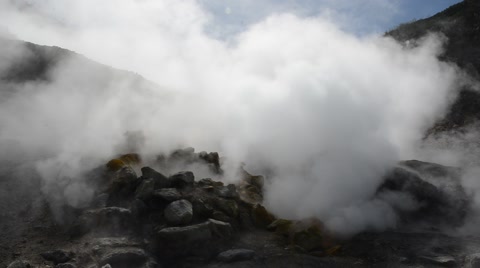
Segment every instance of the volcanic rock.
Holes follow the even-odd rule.
[[[465,268],[480,268],[480,253],[475,253],[470,255],[465,258]]]
[[[183,171],[185,172],[179,172],[171,176],[169,179],[172,186],[178,188],[190,187],[193,186],[194,182],[194,175],[192,172],[188,171]]]
[[[193,244],[193,243],[209,241],[212,237],[212,233],[209,221],[199,224],[182,227],[170,227],[162,229],[156,233],[156,237],[160,244],[172,248],[187,248]]]
[[[130,166],[126,166],[114,173],[112,180],[111,178],[110,185],[108,191],[114,193],[118,193],[126,195],[130,194],[134,189],[136,185],[137,180],[137,176],[135,172]]]
[[[209,219],[209,224],[213,235],[217,238],[227,238],[233,235],[233,231],[232,227],[229,223],[212,219]]]
[[[188,201],[183,199],[181,200],[175,201],[170,204],[165,208],[164,212],[165,218],[169,224],[174,225],[183,225],[187,224],[192,221],[193,215],[193,211],[192,204]]]
[[[50,261],[52,261],[56,266],[56,264],[68,262],[70,260],[74,257],[74,254],[72,252],[68,252],[63,250],[55,250],[46,252],[40,254],[45,260]]]
[[[119,266],[126,267],[135,267],[142,264],[146,262],[148,257],[144,250],[139,248],[116,248],[112,249],[106,253],[100,258],[99,265],[104,265],[109,264],[115,267]]]
[[[293,221],[284,219],[278,219],[274,221],[269,225],[267,226],[267,230],[274,231],[278,234],[284,235],[288,235],[291,231],[292,226],[294,225]]]
[[[135,198],[143,200],[147,200],[148,199],[152,196],[155,189],[155,180],[151,178],[144,178],[138,186],[135,192]]]
[[[192,200],[192,206],[194,214],[194,217],[198,218],[202,218],[204,219],[209,218],[212,214],[214,210],[211,204],[210,204],[202,198],[196,198]]]
[[[210,178],[204,178],[199,181],[198,180],[198,185],[201,186],[209,186],[220,187],[224,186],[223,182],[218,181],[214,181]]]
[[[224,213],[220,211],[213,211],[212,216],[211,214],[211,218],[216,220],[226,222],[230,222],[231,220],[231,218]]]
[[[154,180],[155,184],[155,189],[170,187],[170,183],[167,177],[160,173],[149,167],[143,167],[141,170],[143,179],[144,178],[150,178]]]
[[[217,208],[225,213],[229,216],[235,218],[238,216],[239,210],[237,202],[236,202],[233,200],[227,200],[220,198],[219,198],[215,200],[215,205]]]
[[[153,195],[154,199],[158,199],[165,202],[171,202],[176,201],[181,199],[182,197],[181,193],[175,188],[165,188],[163,189],[159,189],[154,191]]]
[[[246,249],[231,249],[233,250],[228,250],[223,252],[218,255],[217,260],[228,263],[233,262],[248,260],[252,259],[256,253],[252,250]]]
[[[30,268],[32,267],[28,261],[22,260],[17,260],[13,262],[8,265],[7,268]]]
[[[217,189],[217,194],[221,197],[230,198],[234,199],[239,197],[239,195],[234,184],[230,184],[226,186],[222,186]]]
[[[322,248],[324,244],[324,240],[321,232],[320,229],[314,227],[310,227],[310,228],[296,232],[293,235],[293,243],[301,248],[306,251],[311,251],[313,250]]]
[[[85,211],[79,218],[73,228],[77,230],[73,231],[77,234],[82,234],[92,230],[111,232],[115,233],[120,232],[128,231],[133,225],[134,219],[131,210],[125,208],[113,207],[101,208],[103,209],[89,210]]]
[[[55,268],[77,268],[77,266],[75,264],[71,263],[62,263],[57,265],[56,264]]]
[[[94,208],[104,208],[108,205],[107,204],[109,197],[109,196],[107,193],[103,193],[97,196],[92,200],[91,207]]]
[[[376,193],[381,194],[386,192],[405,193],[412,197],[421,206],[413,211],[398,211],[405,223],[420,222],[433,224],[437,226],[442,225],[458,226],[462,223],[466,215],[469,204],[469,200],[458,181],[454,182],[452,177],[445,178],[446,170],[439,170],[439,165],[428,165],[424,162],[421,169],[423,173],[421,174],[413,170],[407,166],[396,166],[385,178],[385,180]],[[406,162],[411,166],[415,162]],[[418,163],[415,163],[415,167],[418,168]]]
[[[207,221],[199,224],[181,227],[170,227],[161,229],[156,233],[156,237],[160,244],[170,247],[177,248],[188,248],[194,244],[200,242],[209,242],[213,238],[227,238],[231,236],[233,231],[231,225],[227,223],[211,219]]]
[[[266,208],[259,204],[256,204],[252,209],[252,217],[254,224],[258,227],[265,228],[271,224],[275,219],[275,217],[266,210]]]

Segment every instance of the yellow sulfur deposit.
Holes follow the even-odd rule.
[[[139,155],[134,153],[129,153],[131,154],[126,154],[114,159],[110,160],[106,165],[109,170],[114,171],[120,170],[120,169],[124,167],[129,166],[139,165],[141,161],[141,159]]]

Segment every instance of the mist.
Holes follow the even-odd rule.
[[[243,162],[251,173],[269,171],[265,204],[276,216],[295,219],[317,217],[324,221],[329,228],[340,233],[351,234],[365,230],[382,230],[395,226],[397,219],[391,202],[373,196],[385,173],[399,160],[415,157],[415,148],[427,129],[443,115],[461,83],[460,71],[454,66],[436,59],[446,41],[442,36],[428,35],[414,46],[398,43],[391,38],[373,35],[360,37],[342,30],[335,22],[325,16],[303,17],[286,12],[274,14],[247,27],[227,40],[216,39],[205,30],[212,17],[197,1],[77,1],[73,6],[54,0],[21,7],[6,3],[1,3],[2,24],[19,39],[64,47],[82,54],[98,62],[133,72],[116,72],[77,55],[62,59],[48,73],[48,81],[31,81],[23,83],[5,83],[1,86],[12,90],[2,94],[0,110],[0,147],[9,161],[30,163],[42,177],[44,192],[54,200],[76,206],[88,201],[95,192],[84,183],[83,172],[100,165],[122,151],[127,131],[141,131],[146,140],[138,150],[146,158],[182,147],[192,146],[200,150],[218,151],[225,158],[226,166],[237,167]],[[24,57],[20,46],[1,50],[0,71]],[[230,182],[237,180],[234,168],[226,171],[224,180]]]

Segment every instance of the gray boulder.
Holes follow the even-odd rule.
[[[226,198],[232,198],[232,199],[240,197],[234,184],[228,184],[230,185],[220,187],[216,190],[218,195],[218,196]]]
[[[237,202],[233,200],[228,200],[220,198],[219,198],[215,200],[215,206],[220,210],[230,217],[235,218],[237,217],[239,212],[239,208]]]
[[[193,210],[194,214],[195,217],[204,220],[211,217],[211,216],[214,211],[213,206],[208,201],[203,199],[204,198],[194,198],[192,201]]]
[[[150,178],[154,180],[155,188],[156,189],[168,187],[170,187],[170,183],[167,177],[153,169],[149,167],[143,167],[141,170],[143,179],[144,178]]]
[[[161,244],[170,247],[188,247],[192,244],[198,242],[202,242],[210,240],[212,237],[212,233],[209,221],[199,224],[182,227],[171,227],[162,229],[158,231],[156,235]]]
[[[220,239],[231,237],[233,233],[233,229],[231,225],[229,223],[212,219],[209,219],[209,225],[211,229],[212,235],[217,238],[222,238]]]
[[[170,204],[165,208],[164,213],[165,218],[168,223],[172,225],[184,225],[190,223],[193,217],[193,211],[192,204],[188,201],[183,199],[181,200],[175,201]]]
[[[146,200],[150,198],[152,196],[155,189],[155,183],[154,179],[150,178],[143,178],[139,186],[137,188],[135,192],[135,198],[142,200]]]
[[[130,195],[135,189],[137,182],[137,176],[134,170],[129,166],[127,166],[115,172],[110,182],[108,189],[109,192],[115,195]]]
[[[183,171],[185,172],[179,172],[171,176],[169,179],[172,186],[178,188],[192,187],[194,183],[194,175],[192,172],[188,171]]]
[[[116,268],[117,265],[121,265],[125,267],[134,267],[143,264],[147,261],[148,257],[144,250],[139,248],[135,248],[118,248],[112,249],[104,254],[100,259],[99,264],[101,266],[109,264]]]
[[[154,191],[153,196],[155,199],[159,199],[160,201],[171,202],[176,201],[181,199],[182,197],[181,193],[175,188],[165,188],[163,189],[159,189]]]
[[[77,266],[75,264],[71,263],[62,263],[57,265],[56,264],[55,268],[77,268]]]
[[[174,247],[189,247],[189,245],[200,242],[208,242],[212,240],[212,238],[227,238],[231,236],[233,232],[232,226],[228,223],[210,219],[208,221],[198,224],[182,227],[170,227],[159,230],[156,234],[156,237],[160,244],[169,246]]]
[[[440,172],[433,172],[429,174],[420,173],[408,166],[397,166],[386,175],[383,184],[377,189],[377,197],[382,198],[391,194],[402,194],[410,196],[419,206],[413,210],[404,211],[400,210],[398,212],[403,222],[407,224],[414,223],[420,223],[441,226],[458,226],[462,224],[467,214],[470,202],[462,187],[451,187],[450,181],[455,180],[453,177],[445,178],[436,177]],[[428,170],[424,161],[421,167],[424,173]],[[438,166],[432,167],[432,170],[439,171]],[[413,163],[418,164],[416,162],[410,162],[409,166]],[[445,184],[448,180],[449,184]]]

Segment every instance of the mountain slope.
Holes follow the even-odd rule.
[[[457,4],[431,17],[413,22],[400,25],[399,27],[385,34],[403,42],[412,41],[416,40],[429,33],[441,33],[448,39],[443,55],[441,55],[442,60],[456,63],[461,68],[476,80],[480,79],[480,2],[472,0],[468,0]],[[432,128],[431,133],[437,133],[442,131],[457,130],[467,126],[480,120],[480,94],[471,87],[465,87],[459,94],[458,98],[453,104],[447,116]]]

